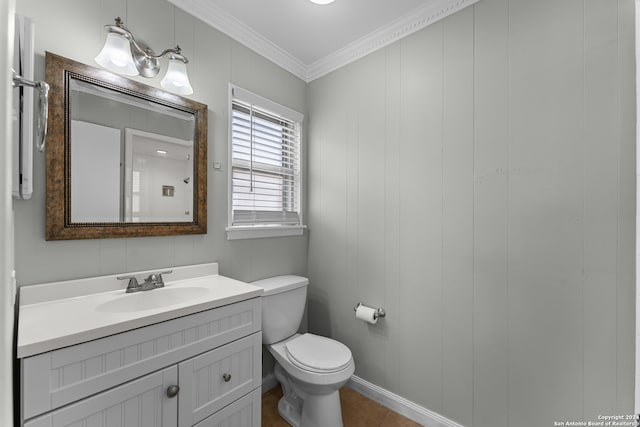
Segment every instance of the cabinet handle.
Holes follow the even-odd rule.
[[[176,397],[179,392],[180,388],[178,385],[172,385],[168,387],[166,391],[166,395],[170,398]]]
[[[224,373],[223,375],[223,379],[225,382],[229,382],[231,379],[231,375],[227,373]]]

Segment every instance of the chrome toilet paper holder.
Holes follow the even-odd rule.
[[[386,311],[382,308],[373,308],[365,305],[361,302],[358,302],[354,308],[354,312],[361,306],[371,308],[375,310],[374,316],[374,320],[378,318],[382,318],[386,316]]]

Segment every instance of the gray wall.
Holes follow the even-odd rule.
[[[163,0],[18,0],[17,12],[34,18],[36,26],[36,78],[44,78],[44,54],[45,50],[94,66],[94,58],[101,49],[106,37],[104,25],[113,23],[116,16],[120,16],[138,39],[147,43],[158,52],[179,43],[189,60],[188,70],[195,93],[192,98],[209,106],[208,167],[208,235],[48,242],[44,238],[45,210],[45,163],[43,155],[35,154],[34,196],[32,200],[15,202],[16,230],[16,269],[20,285],[164,267],[170,265],[182,265],[219,261],[222,274],[243,280],[252,280],[278,274],[293,273],[306,274],[307,236],[227,242],[224,229],[227,221],[227,127],[228,82],[233,83],[304,113],[306,102],[306,83],[241,45]],[[154,79],[136,78],[145,83],[158,87],[163,71]],[[213,170],[213,161],[223,164],[223,172]]]
[[[351,347],[356,363],[356,375],[469,427],[550,427],[554,421],[595,420],[598,414],[632,413],[634,370],[635,86],[634,82],[634,0],[482,0],[477,4],[309,84],[309,220],[310,330],[337,338]],[[387,318],[373,326],[355,320],[352,308],[358,301],[387,309]]]

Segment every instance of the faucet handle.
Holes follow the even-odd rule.
[[[163,274],[168,274],[172,273],[172,270],[164,270],[166,271],[159,272],[152,274],[156,276],[156,279],[157,287],[163,287],[164,285],[164,281],[162,277]]]
[[[126,292],[129,293],[138,291],[140,288],[140,286],[138,282],[136,277],[132,275],[126,275],[124,276],[117,276],[116,278],[119,280],[129,280]]]

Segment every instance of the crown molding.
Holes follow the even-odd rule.
[[[295,57],[258,33],[248,26],[211,2],[206,0],[167,0],[172,4],[200,19],[204,22],[264,57],[308,83],[395,42],[479,1],[480,0],[431,0],[423,6],[409,13],[316,62],[309,65],[305,64]]]
[[[296,58],[255,31],[251,28],[211,2],[206,0],[167,0],[171,3],[190,14],[223,33],[298,77],[306,81],[306,74],[307,66]]]
[[[391,44],[442,19],[475,3],[480,0],[432,0],[421,7],[405,15],[339,50],[308,66],[306,72],[306,81],[310,82],[351,63],[373,52]]]

